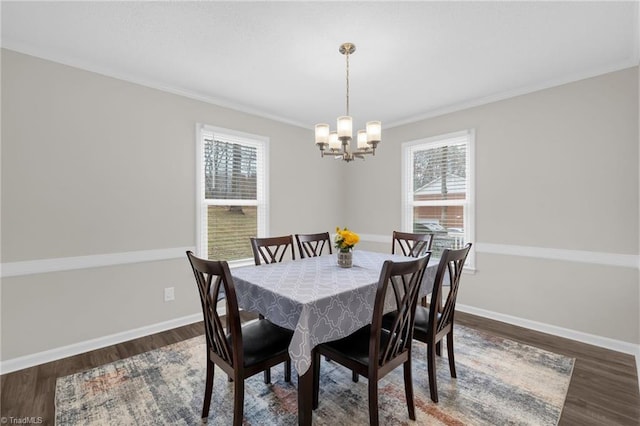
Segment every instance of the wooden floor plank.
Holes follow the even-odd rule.
[[[559,423],[560,426],[611,426],[640,426],[640,394],[635,360],[633,356],[487,319],[468,314],[457,312],[456,321],[463,325],[577,359]],[[9,418],[42,417],[42,425],[53,425],[55,416],[55,379],[128,357],[204,334],[204,328],[201,322],[71,357],[0,376],[0,416]],[[253,318],[248,313],[244,319]]]

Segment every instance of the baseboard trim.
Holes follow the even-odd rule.
[[[2,278],[7,277],[54,272],[90,268],[119,265],[181,258],[185,257],[186,250],[195,250],[195,247],[176,247],[174,248],[156,249],[125,252],[60,258],[41,259],[25,261],[3,263],[1,266],[0,275]]]
[[[638,361],[637,357],[640,352],[640,345],[582,332],[552,325],[535,321],[482,309],[458,303],[455,308],[460,311],[482,317],[499,321],[537,331],[608,349],[629,354],[636,356],[636,365]]]
[[[459,311],[494,320],[553,335],[612,350],[633,355],[635,359],[639,390],[640,388],[640,344],[635,344],[595,335],[552,325],[486,310],[458,303],[455,308]]]
[[[201,321],[202,314],[198,313],[171,320],[97,338],[90,340],[0,362],[0,374],[5,374],[53,361],[142,337]],[[577,331],[482,309],[462,304],[457,304],[457,310],[478,316],[499,321],[537,331],[597,346],[616,351],[634,355],[640,383],[640,345],[630,343]]]
[[[15,358],[0,362],[0,374],[5,374],[75,355],[117,344],[134,339],[143,337],[164,331],[202,321],[202,313],[198,313],[126,331],[105,336],[33,354]]]

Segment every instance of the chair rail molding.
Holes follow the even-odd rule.
[[[514,256],[526,257],[565,261],[606,265],[640,269],[640,255],[602,252],[529,246],[476,242],[473,249],[478,253],[496,254]],[[371,234],[359,234],[362,241],[391,244],[391,234],[387,235]]]
[[[0,271],[0,277],[7,277],[54,272],[88,268],[182,258],[187,250],[195,250],[194,246],[145,250],[71,257],[42,259],[2,263]],[[476,242],[474,249],[479,253],[495,254],[557,260],[633,268],[640,269],[640,255],[599,252],[503,244]],[[391,235],[359,234],[362,241],[391,244]]]
[[[0,274],[1,278],[16,276],[46,273],[98,267],[110,266],[164,260],[183,258],[187,250],[196,250],[193,246],[189,247],[181,247],[123,252],[93,255],[70,257],[42,259],[3,263],[2,262]]]
[[[527,246],[487,243],[476,243],[477,251],[483,253],[528,257],[556,260],[560,260],[583,263],[589,263],[640,269],[640,256],[638,255],[577,250]]]

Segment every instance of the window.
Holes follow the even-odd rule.
[[[407,232],[426,233],[434,233],[433,255],[438,256],[446,248],[459,248],[468,242],[473,242],[474,207],[473,198],[474,131],[469,130],[405,143],[402,146],[402,179],[403,213],[402,229]],[[473,249],[467,260],[468,267],[473,267]]]
[[[197,189],[197,228],[198,254],[209,259],[226,260],[231,264],[243,263],[253,259],[249,238],[267,234],[267,197],[266,190],[268,138],[238,132],[199,124],[197,142],[197,166],[198,170]]]

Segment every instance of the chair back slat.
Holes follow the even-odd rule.
[[[209,305],[210,307],[210,313],[209,318],[211,319],[209,328],[214,335],[212,339],[212,346],[215,346],[214,350],[222,359],[227,361],[231,365],[233,365],[233,352],[226,338],[226,334],[220,316],[217,311],[217,298],[212,297]],[[222,285],[222,276],[217,276],[215,280],[215,285],[211,294],[216,295],[224,292],[224,288]],[[208,279],[211,281],[214,276],[210,275]]]
[[[326,246],[328,249],[328,253],[332,255],[332,250],[329,232],[322,232],[324,233],[306,234],[296,234],[295,236],[301,258],[311,257],[321,256]]]
[[[382,366],[404,352],[411,350],[411,344],[413,336],[413,327],[419,291],[422,281],[431,253],[427,253],[425,256],[406,262],[385,261],[381,273],[376,295],[371,332],[372,336],[370,340],[370,358],[378,360],[378,366]],[[394,321],[388,332],[388,338],[384,346],[379,344],[382,331],[382,319],[384,312],[384,307],[389,287],[392,289],[397,313]]]
[[[392,240],[392,254],[396,254],[396,247],[399,247],[401,252],[404,256],[415,257],[423,256],[426,252],[431,250],[434,236],[433,234],[411,233],[395,231],[394,230]]]
[[[292,260],[295,260],[295,254],[293,246],[293,238],[291,234],[286,236],[276,237],[255,238],[255,237],[250,238],[252,248],[254,256],[254,261],[256,265],[261,265],[263,262],[267,264],[272,263],[277,263],[282,262],[287,251],[290,251]]]
[[[242,365],[242,338],[238,307],[234,284],[226,261],[214,261],[198,258],[191,251],[187,251],[187,256],[191,265],[198,287],[203,312],[207,349],[215,354],[224,362],[231,366]],[[218,311],[218,302],[225,298],[226,308],[224,314]],[[227,326],[226,331],[221,316],[226,316],[225,322]]]
[[[442,254],[435,279],[431,299],[433,307],[438,306],[438,309],[430,309],[429,314],[429,330],[435,338],[435,335],[453,324],[454,320],[455,308],[460,280],[465,262],[472,244],[468,243],[464,248],[456,250],[445,249]],[[448,275],[450,287],[449,293],[445,302],[441,307],[438,302],[442,299],[443,285],[445,275]]]

